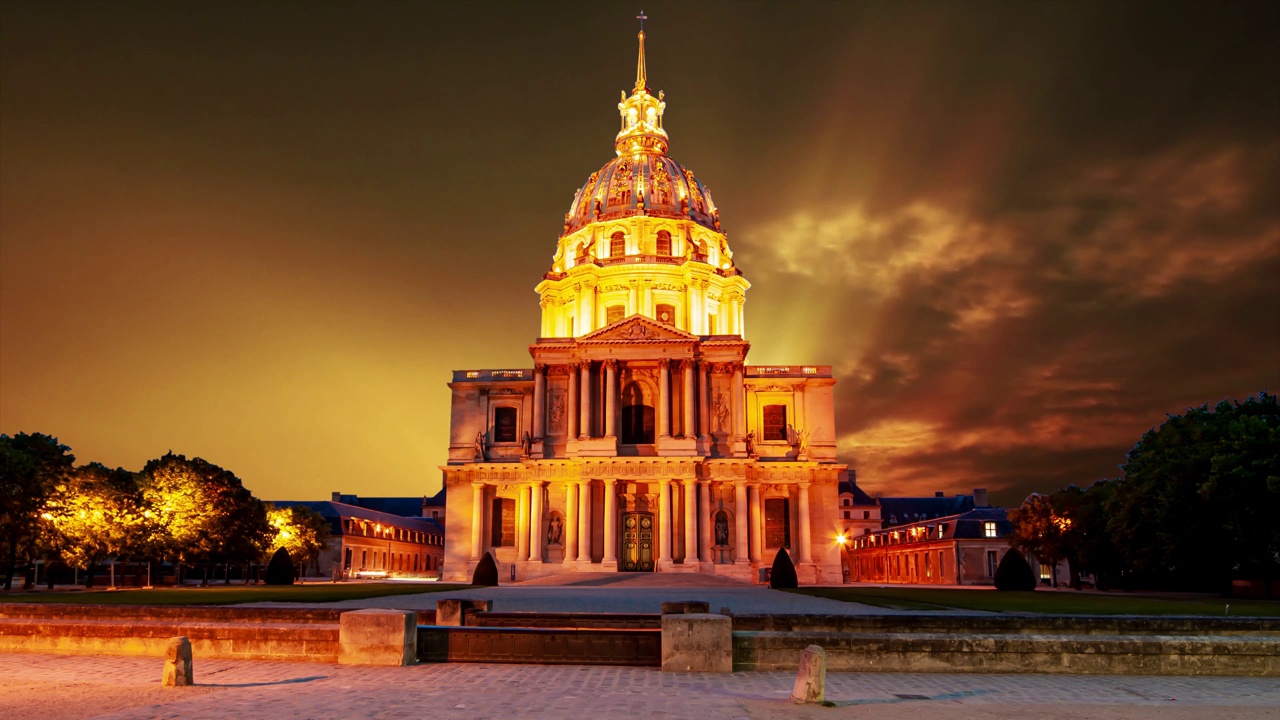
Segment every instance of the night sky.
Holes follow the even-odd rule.
[[[450,370],[531,366],[527,348],[540,328],[535,284],[548,267],[574,190],[612,156],[619,92],[634,84],[637,3],[42,3],[0,2],[0,432],[47,432],[70,444],[79,459],[135,468],[170,449],[226,466],[262,499],[319,499],[336,490],[368,496],[435,493],[446,456]],[[900,495],[989,487],[997,504],[1113,475],[1140,433],[1189,406],[1280,388],[1280,3],[645,3],[650,87],[665,90],[672,155],[712,188],[738,264],[752,283],[746,309],[751,364],[833,364],[841,454],[871,494]]]

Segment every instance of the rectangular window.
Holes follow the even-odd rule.
[[[623,257],[626,251],[625,244],[625,237],[620,233],[616,233],[611,237],[610,244],[610,257],[616,258]]]
[[[510,498],[494,498],[492,502],[491,517],[491,545],[500,547],[515,546],[515,500]]]
[[[517,439],[517,409],[512,407],[499,407],[494,410],[494,422],[493,439],[495,443],[514,443]]]
[[[998,553],[994,550],[988,550],[986,554],[987,576],[990,577],[994,577],[996,571],[998,560]]]
[[[851,519],[850,517],[851,513],[850,512],[846,510],[847,511],[842,511],[842,515],[843,519]]]
[[[784,498],[765,499],[765,545],[769,548],[790,548],[789,500]]]
[[[984,522],[984,536],[988,538],[993,538],[997,537],[997,528],[995,522]]]
[[[944,565],[944,551],[938,551],[938,555],[937,566],[938,576],[939,580],[945,580]]]
[[[863,511],[863,519],[870,519],[870,511]]]
[[[606,324],[611,324],[622,320],[625,316],[625,306],[621,305],[611,305],[606,308]]]
[[[932,570],[931,559],[928,553],[925,553],[924,558],[924,571],[926,579],[932,579]]]
[[[763,417],[762,440],[767,441],[787,441],[787,409],[785,405],[768,405],[763,408]]]
[[[1040,564],[1040,579],[1047,582],[1051,580],[1051,566],[1047,564]]]

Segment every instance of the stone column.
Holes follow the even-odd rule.
[[[551,337],[553,332],[551,324],[551,315],[548,308],[551,304],[550,298],[545,296],[540,299],[541,317],[541,324],[540,337]]]
[[[643,280],[643,314],[653,319],[655,314],[652,289],[652,281],[648,280]]]
[[[583,294],[583,299],[586,311],[584,319],[586,321],[583,329],[582,334],[587,334],[597,329],[595,325],[596,321],[595,282],[584,283]]]
[[[705,440],[711,433],[709,409],[710,364],[706,362],[698,362],[699,374],[698,440]]]
[[[748,518],[749,514],[747,486],[744,481],[735,482],[735,544],[734,549],[735,563],[745,564],[750,562],[748,555],[749,536],[748,527]]]
[[[580,563],[590,563],[592,558],[591,539],[592,533],[591,510],[591,484],[590,480],[584,480],[579,485],[578,520],[578,559]]]
[[[572,440],[579,437],[579,419],[580,415],[578,397],[578,389],[579,385],[577,376],[578,370],[577,365],[568,365],[568,398],[566,411],[567,419],[567,439]]]
[[[483,524],[483,493],[484,483],[473,483],[473,503],[471,549],[471,560],[479,560],[483,552],[482,538]]]
[[[670,438],[670,417],[669,400],[670,396],[669,387],[669,362],[666,358],[658,360],[659,368],[659,382],[657,415],[659,436],[663,438]]]
[[[659,516],[658,523],[659,537],[660,563],[670,564],[672,560],[672,542],[674,535],[672,531],[672,520],[671,481],[666,478],[659,480]]]
[[[533,407],[532,436],[534,440],[542,440],[544,433],[544,423],[546,414],[545,405],[545,398],[546,364],[535,364],[535,369]]]
[[[605,427],[604,436],[609,437],[615,437],[616,433],[617,373],[618,364],[616,360],[606,360],[603,364],[606,371],[605,408]]]
[[[811,537],[810,504],[809,492],[810,482],[801,482],[798,487],[799,502],[798,506],[799,534],[799,562],[804,563],[811,563]]]
[[[684,564],[692,564],[696,558],[698,544],[697,539],[698,522],[699,518],[697,511],[696,484],[694,478],[687,478],[682,481],[684,488]]]
[[[745,435],[743,418],[744,412],[743,406],[745,399],[742,364],[735,362],[732,383],[732,398],[731,407],[733,415],[731,422],[731,439],[734,443],[739,440]]]
[[[574,562],[578,555],[578,483],[570,481],[564,483],[566,500],[565,523],[564,561],[566,564]]]
[[[516,513],[517,537],[517,561],[525,561],[529,559],[530,511],[530,487],[522,484],[519,488]]]
[[[606,479],[604,483],[604,537],[603,562],[616,564],[617,532],[618,513],[617,508],[617,498],[614,479]]]
[[[640,313],[637,281],[632,280],[628,282],[629,287],[628,302],[628,315],[636,314]]]
[[[542,553],[543,541],[542,528],[543,506],[542,502],[543,488],[543,481],[539,480],[532,483],[531,487],[529,548],[530,556],[530,562],[538,563],[542,562]]]
[[[760,562],[762,553],[762,531],[763,527],[762,520],[760,489],[758,484],[749,485],[750,501],[750,561],[755,562]]]
[[[592,407],[590,382],[591,368],[591,360],[582,360],[580,366],[580,416],[579,439],[586,439],[593,436],[592,417],[591,411]]]
[[[699,489],[700,505],[694,511],[699,522],[698,545],[698,558],[700,562],[711,562],[712,532],[712,525],[709,486],[711,481],[703,480],[698,482]]]
[[[683,405],[682,435],[686,438],[693,438],[696,434],[694,428],[694,381],[693,362],[685,359],[682,363],[684,385],[682,397]]]

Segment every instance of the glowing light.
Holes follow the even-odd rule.
[[[848,537],[844,533],[837,535],[836,542],[842,547],[846,546],[849,541]]]

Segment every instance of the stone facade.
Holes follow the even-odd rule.
[[[466,581],[483,555],[493,553],[504,581],[565,571],[647,571],[711,573],[758,581],[780,547],[789,547],[802,584],[840,581],[838,479],[845,466],[837,463],[832,372],[828,365],[747,366],[744,296],[750,286],[735,263],[709,190],[688,170],[668,157],[662,94],[653,97],[645,82],[643,32],[635,90],[619,106],[623,128],[615,140],[616,156],[576,192],[551,267],[536,287],[542,306],[541,336],[530,346],[533,368],[455,371],[452,383],[449,463],[443,467],[448,534],[442,579]]]

